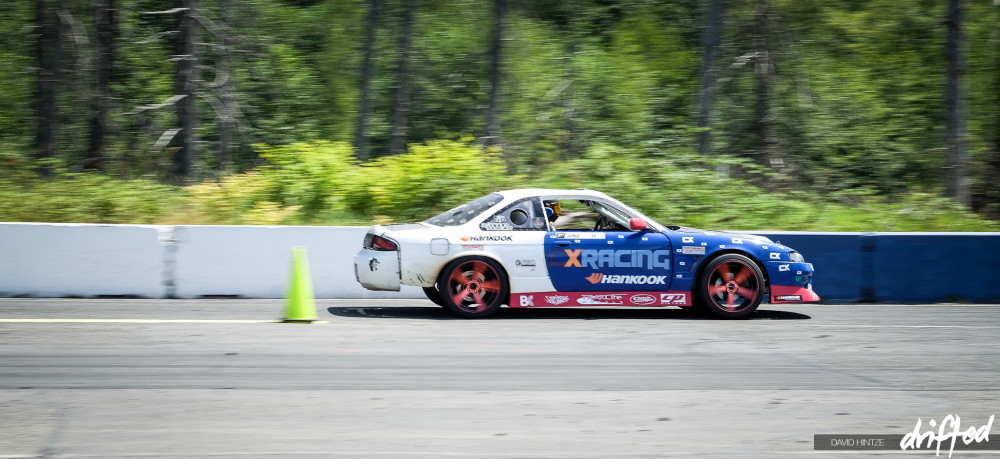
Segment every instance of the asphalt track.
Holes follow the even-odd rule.
[[[752,320],[718,321],[677,309],[506,309],[490,320],[461,320],[424,300],[317,300],[320,324],[273,324],[284,312],[281,300],[158,300],[0,299],[0,458],[409,458],[872,457],[935,457],[934,451],[814,451],[815,434],[906,434],[917,422],[960,415],[963,428],[984,426],[990,415],[1000,412],[1000,305],[764,305]],[[955,451],[952,457],[998,457],[1000,452]]]

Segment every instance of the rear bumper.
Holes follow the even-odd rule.
[[[356,280],[366,289],[380,291],[400,291],[400,273],[398,252],[392,251],[380,251],[364,249],[357,253],[354,259],[354,267]]]

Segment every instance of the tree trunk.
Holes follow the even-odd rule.
[[[759,140],[758,161],[776,172],[776,177],[783,177],[785,172],[788,168],[780,144],[776,129],[773,105],[775,96],[776,77],[773,56],[769,43],[772,32],[771,6],[768,0],[758,0],[754,15],[754,28],[753,37],[755,60],[755,73],[757,81],[756,94],[756,103],[755,130]],[[763,184],[767,189],[774,190],[781,186],[772,178],[767,178]]]
[[[406,0],[404,13],[403,28],[399,38],[399,48],[398,83],[395,100],[391,138],[390,155],[396,155],[402,153],[406,143],[407,116],[409,108],[410,72],[411,62],[411,50],[416,0]]]
[[[970,195],[966,175],[965,128],[965,102],[962,88],[965,66],[963,51],[964,44],[963,27],[963,15],[964,5],[962,0],[949,0],[946,21],[948,31],[945,51],[947,72],[945,92],[947,164],[946,168],[946,194],[964,206],[970,206]]]
[[[989,166],[985,187],[988,190],[985,197],[987,201],[987,212],[989,217],[993,219],[1000,220],[1000,46],[994,52],[994,92],[994,102],[995,106],[994,117],[993,149],[991,153],[988,168]],[[998,7],[998,11],[1000,11],[1000,0],[995,0],[994,5]]]
[[[489,49],[491,61],[490,72],[490,84],[489,103],[487,109],[487,135],[485,141],[485,145],[500,145],[501,128],[500,123],[500,91],[502,75],[502,40],[504,32],[504,17],[506,10],[506,0],[493,0],[493,23]]]
[[[109,137],[109,118],[111,102],[111,76],[115,55],[115,42],[118,34],[116,13],[117,9],[116,0],[96,0],[95,13],[96,71],[96,93],[93,99],[93,107],[90,114],[90,128],[88,146],[83,165],[84,169],[92,169],[104,171],[106,167],[107,142]]]
[[[222,113],[218,113],[219,123],[218,168],[221,173],[230,170],[232,166],[231,141],[234,119],[235,102],[231,88],[231,78],[230,52],[229,48],[231,40],[232,21],[231,0],[220,0],[222,27],[221,33],[218,38],[220,42],[220,53],[217,65],[217,73],[222,74],[224,78],[219,88],[219,97],[222,108]]]
[[[365,38],[362,47],[362,64],[359,84],[360,100],[355,135],[356,158],[360,161],[367,161],[370,157],[368,149],[367,126],[367,120],[371,111],[371,81],[373,73],[375,46],[375,35],[379,14],[379,5],[378,0],[369,0],[369,10],[366,22]]]
[[[563,32],[566,38],[564,48],[566,56],[562,61],[563,65],[562,72],[563,81],[560,85],[565,85],[565,89],[560,92],[564,124],[566,133],[561,137],[560,146],[563,159],[567,159],[580,156],[585,149],[583,140],[578,135],[579,130],[576,124],[576,107],[575,100],[577,75],[576,58],[579,38],[578,33],[579,12],[576,7],[576,2],[572,0],[564,0],[561,4],[566,15],[565,24]]]
[[[700,72],[701,78],[698,99],[698,124],[699,130],[697,137],[700,154],[707,156],[712,153],[711,136],[711,116],[716,75],[716,48],[719,42],[721,31],[722,16],[724,7],[724,0],[710,0],[706,14],[702,42],[702,59]]]
[[[174,43],[175,75],[175,95],[181,96],[175,105],[178,131],[172,142],[176,148],[173,158],[171,181],[184,186],[193,182],[193,165],[196,159],[195,139],[194,132],[197,123],[194,103],[196,58],[194,45],[197,39],[194,15],[196,6],[196,0],[174,0],[175,8],[182,8],[177,13],[176,28],[177,33]]]
[[[37,166],[40,173],[47,176],[51,174],[51,168],[45,161],[55,156],[58,131],[58,114],[57,97],[60,80],[62,47],[61,40],[61,28],[56,5],[50,0],[35,0],[35,32],[36,84],[34,99],[35,125],[35,136],[33,148],[34,159],[42,160]],[[60,1],[59,8],[63,7]]]

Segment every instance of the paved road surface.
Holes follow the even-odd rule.
[[[921,417],[924,423],[952,414],[961,416],[962,428],[983,426],[1000,408],[1000,305],[765,305],[752,321],[716,321],[676,309],[569,309],[503,310],[493,320],[458,320],[425,300],[318,300],[319,317],[327,323],[307,325],[270,323],[284,312],[279,300],[151,300],[1,299],[0,304],[0,458],[251,458],[255,457],[308,458],[490,458],[825,457],[870,457],[878,452],[814,452],[813,434],[906,434]],[[956,451],[952,457],[994,457],[1000,452]],[[886,451],[883,456],[935,457],[933,452],[906,453]]]

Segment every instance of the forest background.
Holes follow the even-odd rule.
[[[0,221],[193,224],[280,224],[351,225],[422,219],[496,189],[530,187],[584,187],[607,192],[664,223],[715,228],[839,231],[999,231],[1000,222],[1000,0],[258,0],[17,0],[0,5]]]

